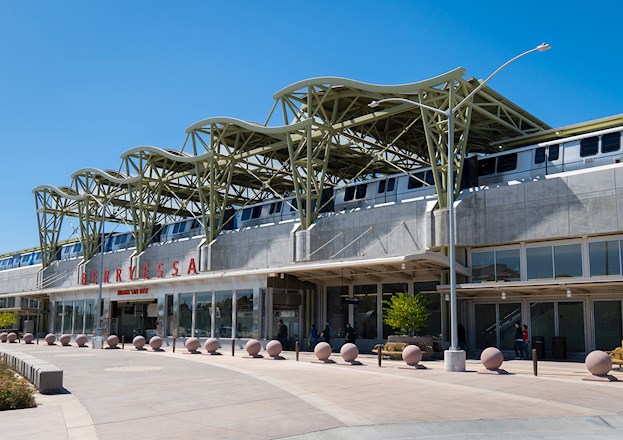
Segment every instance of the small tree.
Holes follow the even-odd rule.
[[[385,322],[392,327],[407,335],[412,336],[426,328],[430,314],[428,309],[429,301],[427,297],[421,293],[412,296],[406,293],[399,293],[384,301]]]
[[[18,315],[17,311],[5,311],[7,310],[0,312],[0,328],[3,328],[12,327],[17,323]]]

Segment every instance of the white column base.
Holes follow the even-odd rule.
[[[444,360],[445,370],[447,371],[462,372],[466,371],[466,352],[463,350],[455,350],[449,349],[444,351]]]

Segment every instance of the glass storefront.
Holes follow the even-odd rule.
[[[84,314],[85,300],[76,300],[75,303],[74,327],[74,333],[79,334],[84,333]]]
[[[85,306],[85,334],[93,334],[95,329],[95,312],[96,314],[95,306],[96,300],[92,299],[87,299]]]
[[[377,287],[375,283],[374,285],[360,285],[353,288],[355,298],[360,301],[353,306],[355,310],[353,327],[359,339],[377,339]]]
[[[63,325],[63,333],[71,334],[72,332],[73,325],[74,305],[74,301],[64,301]]]
[[[607,300],[605,301],[595,301],[593,304],[593,315],[595,343],[595,349],[600,350],[611,350],[620,345],[623,338],[623,326],[621,301],[617,300]]]
[[[193,298],[193,294],[192,293],[188,294],[179,294],[179,314],[178,337],[190,337],[192,329],[192,318]]]
[[[249,338],[253,337],[253,294],[252,290],[236,290],[236,337],[241,338]]]
[[[229,291],[217,291],[215,297],[215,324],[216,332],[215,337],[222,338],[228,338],[232,337],[232,303],[233,293],[230,289]]]
[[[211,291],[206,293],[196,293],[196,300],[195,323],[195,336],[199,338],[204,337],[211,337],[211,324],[212,302],[212,295]]]
[[[348,304],[344,301],[348,296],[348,286],[343,286],[339,287],[327,287],[327,319],[332,331],[332,337],[336,337],[340,338],[344,337],[346,323],[348,322]]]

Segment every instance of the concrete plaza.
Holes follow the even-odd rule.
[[[286,360],[250,359],[239,349],[232,358],[230,348],[220,349],[223,355],[191,354],[179,346],[174,354],[169,346],[163,352],[137,351],[127,343],[124,350],[99,350],[88,348],[16,344],[2,346],[31,354],[64,369],[65,394],[37,395],[38,408],[0,412],[0,439],[187,439],[191,438],[240,439],[296,438],[301,439],[369,439],[446,438],[467,439],[494,438],[617,439],[623,437],[622,372],[612,371],[622,381],[611,383],[582,381],[587,373],[582,363],[539,361],[539,377],[534,377],[530,361],[506,361],[503,366],[511,375],[476,374],[484,369],[477,360],[468,360],[468,373],[444,372],[443,361],[422,361],[428,368],[424,370],[407,369],[402,362],[385,360],[380,368],[374,356],[360,356],[363,365],[354,366],[343,363],[337,354],[333,354],[336,364],[317,364],[312,353],[302,353],[297,363],[293,352],[285,353]]]

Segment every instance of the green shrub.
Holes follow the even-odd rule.
[[[20,376],[15,374],[4,362],[0,362],[0,411],[4,410],[28,408],[35,407],[36,403],[34,397],[34,390],[33,386]]]
[[[428,310],[429,300],[423,293],[418,293],[412,296],[405,292],[394,295],[388,300],[383,300],[385,316],[384,319],[385,323],[395,329],[399,330],[402,334],[412,336],[422,331],[426,328],[430,314]]]

